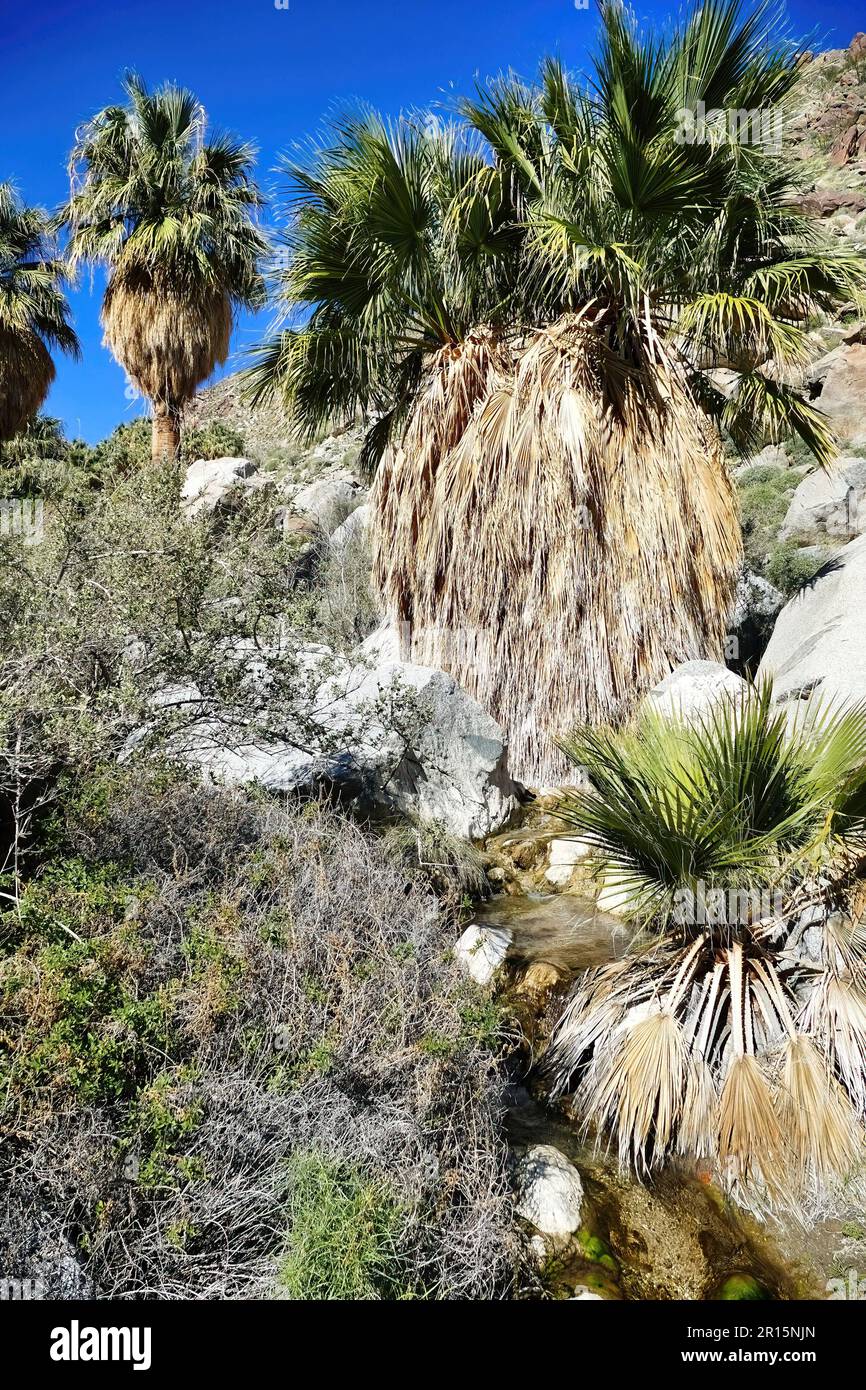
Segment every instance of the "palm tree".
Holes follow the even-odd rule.
[[[825,462],[833,446],[824,420],[792,384],[807,354],[807,318],[862,292],[866,277],[859,258],[833,249],[792,205],[796,189],[780,157],[712,118],[704,140],[688,143],[683,111],[785,107],[799,79],[800,51],[767,41],[765,9],[742,18],[738,0],[710,0],[665,42],[641,36],[618,5],[605,4],[593,86],[581,89],[551,60],[534,86],[506,76],[463,104],[464,134],[408,118],[388,128],[373,118],[340,124],[309,166],[292,169],[296,205],[281,288],[286,307],[311,314],[301,331],[285,330],[262,348],[253,378],[256,395],[280,391],[301,427],[316,428],[332,413],[361,409],[376,415],[366,457],[379,461],[374,490],[374,568],[380,594],[403,631],[407,656],[449,670],[505,725],[513,770],[527,782],[552,781],[567,769],[554,738],[573,721],[624,717],[642,692],[683,659],[721,656],[741,554],[741,535],[722,437],[743,448],[794,432]]]
[[[556,1094],[572,1090],[577,1118],[602,1141],[612,1139],[622,1164],[646,1173],[677,1155],[711,1161],[723,1182],[746,1201],[779,1205],[819,1197],[827,1183],[846,1179],[862,1163],[866,1112],[866,935],[863,924],[866,848],[866,705],[837,710],[817,705],[791,729],[768,684],[750,691],[742,703],[722,702],[695,724],[649,712],[624,731],[584,727],[564,744],[568,755],[587,769],[592,787],[569,794],[560,808],[567,825],[588,838],[606,877],[616,883],[641,929],[629,955],[578,980],[543,1061]]]
[[[132,382],[153,404],[153,460],[177,453],[180,411],[199,386],[227,356],[235,311],[259,307],[265,292],[258,265],[268,246],[253,217],[263,201],[252,179],[253,148],[222,135],[208,138],[205,112],[191,92],[167,84],[150,94],[141,79],[133,74],[123,81],[128,104],[106,107],[79,131],[70,161],[71,197],[61,216],[71,231],[68,252],[71,265],[103,264],[109,273],[101,312],[106,342]]]
[[[64,266],[54,255],[47,216],[39,209],[24,206],[9,183],[0,184],[0,446],[24,429],[43,403],[56,373],[50,350],[55,346],[77,357],[79,350],[78,340],[70,324],[68,306],[64,293]]]

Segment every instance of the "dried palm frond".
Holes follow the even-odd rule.
[[[189,295],[173,284],[171,276],[133,266],[113,274],[106,289],[101,316],[106,344],[123,365],[132,383],[152,402],[183,403],[193,395],[198,383],[210,376],[216,365],[224,363],[228,354],[233,318],[230,298],[220,290]]]
[[[0,441],[11,439],[22,430],[43,404],[56,374],[50,353],[36,334],[26,331],[15,333],[0,329]]]
[[[508,730],[511,767],[524,780],[549,782],[561,777],[567,766],[553,739],[577,721],[609,720],[626,712],[635,696],[680,661],[709,653],[721,658],[728,610],[740,561],[740,539],[733,493],[718,441],[672,368],[663,395],[618,366],[593,324],[573,315],[531,337],[511,372],[498,371],[458,444],[440,459],[426,508],[415,505],[417,491],[429,476],[426,449],[415,458],[408,443],[401,453],[404,500],[380,492],[376,508],[382,592],[391,609],[412,626],[410,655],[418,662],[445,667]],[[463,631],[476,635],[464,648],[452,638]]]
[[[848,1096],[831,1072],[825,1056],[820,1055],[813,1041],[806,1036],[792,1032],[785,1051],[780,1093],[780,1121],[790,1147],[801,1187],[810,1182],[819,1188],[834,1180],[847,1177],[863,1159],[863,1135]]]
[[[9,183],[0,183],[0,445],[23,429],[42,405],[56,373],[49,349],[55,346],[75,357],[79,351],[78,340],[70,324],[68,304],[64,294],[65,267],[55,256],[47,216],[40,209],[24,206]]]

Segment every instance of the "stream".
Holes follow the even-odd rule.
[[[549,1144],[567,1156],[579,1170],[585,1191],[584,1224],[569,1251],[544,1266],[543,1281],[555,1298],[573,1298],[575,1289],[587,1288],[604,1298],[653,1300],[752,1299],[797,1299],[826,1296],[826,1265],[831,1250],[816,1252],[819,1233],[783,1222],[766,1225],[738,1209],[705,1174],[688,1165],[667,1169],[647,1184],[621,1172],[610,1155],[582,1142],[563,1105],[548,1103],[532,1067],[532,1057],[562,1006],[562,986],[551,1001],[532,1010],[525,998],[518,1000],[528,1047],[523,1076],[515,1076],[506,1124],[508,1140],[516,1160],[530,1145]],[[620,918],[598,911],[593,900],[569,894],[498,896],[477,906],[473,919],[481,926],[507,928],[512,935],[506,963],[520,969],[541,961],[564,973],[566,988],[579,973],[624,955],[631,935]],[[833,1232],[824,1233],[832,1248]]]

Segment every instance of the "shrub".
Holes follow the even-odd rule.
[[[8,1059],[0,1091],[0,1125],[19,1136],[0,1157],[5,1215],[0,1235],[3,1268],[34,1269],[58,1292],[58,1249],[71,1253],[84,1285],[99,1297],[310,1297],[354,1286],[375,1297],[492,1298],[509,1291],[517,1262],[501,1132],[503,1016],[451,962],[447,919],[420,871],[392,860],[379,841],[345,817],[313,805],[292,810],[263,795],[202,790],[159,770],[113,768],[88,786],[66,784],[43,843],[43,869],[3,916],[2,1027]]]
[[[182,436],[180,448],[180,459],[185,464],[190,464],[198,460],[211,460],[223,457],[239,457],[244,455],[244,439],[240,433],[220,420],[214,420],[201,427],[185,430]]]
[[[829,558],[829,552],[805,552],[793,540],[779,543],[772,547],[766,567],[766,578],[785,595],[793,595],[812,581]]]
[[[745,470],[738,478],[746,566],[759,573],[764,574],[768,554],[774,545],[788,509],[789,504],[800,478],[787,469],[760,465]]]

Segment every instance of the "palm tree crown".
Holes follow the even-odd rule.
[[[110,274],[101,312],[106,342],[133,382],[154,405],[154,456],[176,449],[178,413],[200,384],[227,355],[235,310],[260,306],[265,292],[258,265],[268,246],[253,217],[262,200],[252,178],[253,148],[225,136],[208,137],[204,110],[191,92],[167,84],[152,93],[134,74],[123,81],[128,103],[105,108],[80,130],[70,159],[71,195],[62,217],[70,229],[70,264],[103,264]]]
[[[64,265],[54,256],[47,217],[40,209],[24,206],[9,183],[0,184],[0,442],[10,439],[25,427],[44,401],[55,374],[50,350],[55,347],[76,356],[79,352],[78,340],[69,320],[69,308],[64,292]]]

